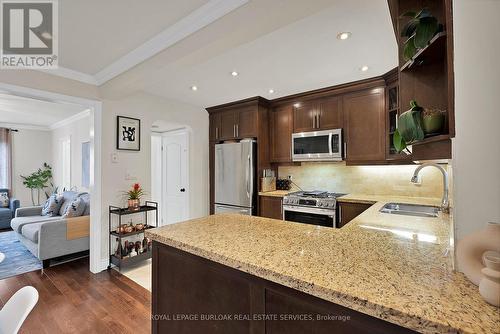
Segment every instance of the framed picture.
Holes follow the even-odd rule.
[[[121,116],[117,116],[117,149],[121,150],[140,151],[140,119],[133,118]]]

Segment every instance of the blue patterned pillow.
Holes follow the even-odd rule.
[[[44,205],[42,209],[42,215],[47,216],[54,217],[52,216],[57,216],[60,208],[63,202],[63,196],[61,195],[56,194],[52,194],[48,199]]]
[[[66,212],[61,216],[64,218],[68,218],[81,216],[83,213],[85,209],[86,204],[84,200],[80,197],[76,197],[76,198],[72,200],[70,204],[67,207]]]
[[[9,201],[8,193],[6,192],[0,192],[0,207],[4,207],[5,208],[9,207],[10,199]]]

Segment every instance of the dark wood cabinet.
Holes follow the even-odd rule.
[[[258,110],[253,106],[249,106],[245,107],[239,108],[235,110],[236,118],[236,138],[253,138],[257,137],[258,127],[257,122],[257,118]]]
[[[280,107],[270,112],[270,162],[291,162],[291,137],[293,130],[293,108],[290,106],[283,106],[285,107]]]
[[[385,103],[384,99],[385,95],[384,86],[344,95],[343,100],[344,120],[346,139],[346,161],[355,163],[360,162],[370,162],[371,163],[384,162],[386,150]]]
[[[323,130],[342,128],[343,126],[342,98],[338,96],[333,96],[335,97],[330,97],[320,100],[320,107],[319,116],[317,120],[317,125],[318,129]]]
[[[338,201],[339,213],[339,221],[337,225],[340,228],[347,224],[353,219],[368,209],[373,204],[342,202]]]
[[[215,113],[217,114],[213,114],[209,115],[209,140],[211,141],[215,141],[219,140],[220,136],[221,124],[221,118],[219,113]]]
[[[234,110],[226,110],[228,111],[224,111],[219,114],[220,120],[220,133],[219,140],[225,140],[232,139],[236,138],[236,129],[237,117],[237,113],[234,112]]]
[[[201,334],[232,334],[236,333],[259,334],[286,334],[357,333],[361,334],[404,333],[414,333],[413,331],[342,306],[246,273],[154,241],[153,246],[152,273],[152,333]],[[333,316],[342,317],[348,321],[332,320]]]
[[[294,104],[293,121],[293,128],[294,132],[304,132],[317,130],[316,125],[317,117],[319,113],[320,109],[319,103],[315,101],[309,101],[305,102],[299,102]]]
[[[263,196],[259,196],[260,208],[260,216],[262,217],[271,218],[275,219],[282,220],[283,216],[282,205],[282,198],[280,197]]]

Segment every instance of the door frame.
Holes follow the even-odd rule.
[[[90,162],[91,166],[90,171],[90,199],[91,203],[90,222],[90,263],[89,270],[93,273],[101,272],[107,268],[109,261],[109,257],[102,259],[101,254],[104,245],[102,243],[102,223],[104,214],[101,207],[102,199],[102,166],[101,162],[102,146],[102,101],[84,98],[41,90],[3,83],[0,83],[0,89],[11,94],[31,98],[65,103],[76,104],[86,107],[90,110]]]
[[[187,156],[185,170],[186,168],[186,183],[185,187],[187,191],[186,202],[186,215],[188,220],[191,215],[190,205],[191,203],[190,196],[191,198],[190,177],[190,160],[191,152],[190,145],[192,130],[188,125],[184,127],[168,131],[159,132],[155,132],[150,135],[155,136],[160,136],[162,141],[162,149],[163,145],[164,138],[170,135],[185,134],[186,136],[186,142]],[[161,185],[162,201],[165,194],[165,185],[162,177],[162,187]],[[162,152],[162,166],[164,162],[163,159],[163,149]]]

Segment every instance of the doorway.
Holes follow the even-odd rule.
[[[151,137],[152,177],[151,181],[152,197],[153,201],[157,201],[160,205],[159,215],[160,215],[159,226],[167,225],[187,220],[190,216],[189,203],[189,130],[185,128],[176,130],[163,132],[153,132]]]

